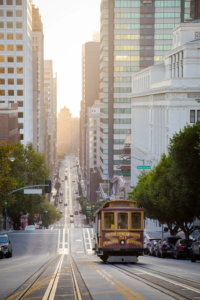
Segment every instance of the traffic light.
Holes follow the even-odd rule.
[[[45,185],[48,185],[46,186],[45,187],[45,193],[51,193],[52,188],[51,181],[52,180],[45,180]]]

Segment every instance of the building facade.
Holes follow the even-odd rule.
[[[86,134],[86,168],[87,172],[86,174],[87,192],[87,196],[89,200],[90,198],[92,185],[91,187],[91,171],[92,171],[96,168],[95,174],[100,166],[100,105],[99,100],[96,100],[92,107],[88,107],[87,109],[87,113]],[[98,185],[97,183],[96,190],[98,190]]]
[[[58,151],[78,154],[79,144],[79,137],[80,123],[79,125],[80,119],[78,118],[73,118],[71,113],[69,109],[64,106],[65,107],[61,109],[59,114],[58,115],[57,123],[58,133]]]
[[[87,175],[86,156],[86,129],[85,125],[87,121],[87,108],[92,106],[95,100],[95,99],[99,99],[99,83],[100,61],[100,43],[93,41],[85,43],[82,47],[82,93],[81,118],[81,123],[83,126],[81,132],[82,139],[83,143],[80,149],[81,151],[80,155],[81,159],[80,164],[83,176],[86,180]]]
[[[0,64],[1,62],[0,71],[0,102],[7,105],[11,103],[18,103],[18,120],[20,131],[20,139],[22,143],[33,142],[33,104],[32,81],[32,0],[0,0]]]
[[[130,94],[132,90],[131,83],[131,75],[152,65],[161,63],[164,59],[164,53],[172,48],[172,37],[171,30],[183,20],[190,17],[190,1],[141,1],[128,1],[102,0],[101,2],[100,67],[100,76],[101,126],[100,140],[101,158],[100,164],[101,176],[103,180],[106,180],[120,174],[117,168],[121,145],[123,145],[128,129],[131,133],[131,99]]]
[[[44,140],[45,132],[45,114],[44,91],[44,42],[43,25],[39,11],[40,10],[33,5],[32,8],[32,58],[33,80],[33,145],[36,151],[43,153],[45,153],[45,138]]]
[[[55,167],[57,166],[57,73],[55,73],[53,79],[53,159]]]
[[[168,153],[168,147],[170,138],[177,132],[187,124],[192,124],[200,120],[200,106],[199,102],[200,94],[200,62],[199,53],[200,41],[199,37],[200,27],[200,23],[194,21],[189,23],[182,23],[173,30],[173,49],[165,54],[165,61],[162,65],[150,67],[132,76],[132,88],[134,92],[131,94],[132,100],[132,119],[131,180],[134,187],[137,183],[139,172],[137,165],[155,165],[160,161],[162,153]]]
[[[44,89],[45,99],[46,113],[46,117],[45,121],[47,122],[46,127],[47,130],[46,135],[46,149],[45,154],[47,163],[49,167],[51,173],[50,178],[54,178],[53,177],[55,167],[53,157],[53,139],[54,117],[53,119],[54,113],[54,103],[53,98],[54,100],[53,87],[53,64],[52,60],[45,60],[44,63]]]
[[[20,141],[20,135],[18,125],[18,105],[13,103],[14,104],[8,104],[8,106],[4,106],[6,105],[1,103],[0,106],[0,143],[4,141],[12,143],[15,143]]]
[[[194,20],[200,19],[200,0],[191,0],[190,9],[190,17],[193,21]]]

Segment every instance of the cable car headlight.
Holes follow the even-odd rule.
[[[125,245],[125,240],[120,240],[120,244],[123,245]]]

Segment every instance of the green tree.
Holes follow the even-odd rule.
[[[31,143],[30,143],[25,146],[20,143],[14,145],[13,155],[15,160],[11,166],[11,171],[13,176],[17,182],[17,189],[23,187],[35,185],[44,184],[45,180],[49,177],[49,171],[45,163],[45,158],[43,154],[35,152],[35,151]],[[43,188],[43,195],[24,195],[24,190],[15,193],[16,200],[15,203],[8,207],[8,213],[14,222],[19,227],[20,223],[20,219],[21,215],[29,213],[30,215],[38,212],[40,204],[46,200]]]
[[[198,122],[193,125],[188,125],[179,131],[179,133],[175,133],[172,139],[170,139],[169,150],[169,155],[170,153],[172,163],[171,168],[171,180],[173,181],[175,188],[175,194],[179,202],[179,206],[181,207],[180,213],[187,211],[189,214],[192,210],[193,216],[200,218],[200,156],[200,122]]]
[[[9,206],[11,204],[15,202],[14,196],[12,192],[16,187],[17,183],[15,178],[14,177],[12,172],[11,169],[12,162],[10,160],[11,157],[13,157],[13,149],[14,149],[13,145],[9,143],[3,142],[0,146],[0,212],[4,206],[5,208],[5,202],[7,202]]]

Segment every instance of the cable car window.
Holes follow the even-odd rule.
[[[127,202],[122,202],[122,206],[129,206],[131,204]]]
[[[107,213],[108,212],[104,213],[104,229],[113,229],[114,227],[114,213],[109,213],[111,212]]]
[[[121,229],[128,229],[128,213],[118,213],[118,227],[116,228]]]
[[[114,202],[114,205],[117,206],[121,206],[121,202]]]
[[[141,229],[141,213],[131,213],[131,229]]]

